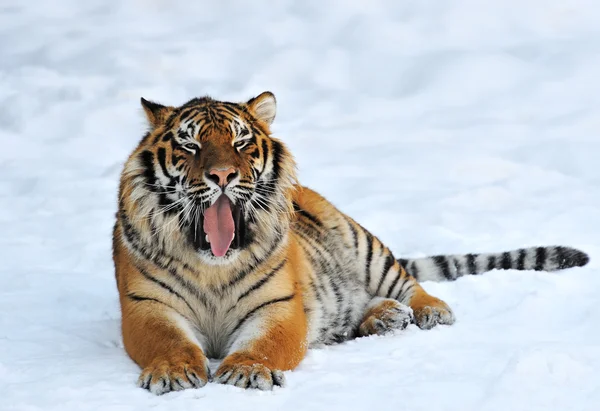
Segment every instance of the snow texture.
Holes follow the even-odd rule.
[[[0,1],[0,254],[0,411],[138,410],[458,410],[600,410],[600,243],[600,6],[597,0],[457,0],[281,1],[70,0]],[[414,325],[388,336],[374,336],[312,351],[295,371],[286,372],[287,386],[266,393],[213,384],[157,397],[135,386],[140,370],[124,353],[119,326],[119,308],[111,258],[111,232],[116,205],[117,182],[123,162],[146,130],[139,100],[141,96],[174,105],[207,93],[219,99],[243,100],[269,89],[278,97],[278,111],[273,130],[295,153],[302,182],[316,189],[379,236],[400,257],[417,257],[430,254],[499,251],[525,246],[563,244],[581,248],[591,255],[590,265],[557,273],[500,271],[447,283],[423,283],[427,290],[453,306],[457,324],[421,332]]]

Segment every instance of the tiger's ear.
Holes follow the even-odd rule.
[[[155,128],[165,123],[170,114],[174,111],[173,107],[169,107],[156,103],[147,100],[142,97],[141,99],[141,103],[146,115],[149,122],[152,127]]]
[[[272,123],[275,117],[276,113],[276,100],[274,94],[268,91],[265,91],[258,96],[251,99],[247,102],[248,109],[256,118],[264,122],[268,125]]]

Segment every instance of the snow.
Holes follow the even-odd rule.
[[[392,410],[600,410],[600,333],[597,320],[600,303],[600,172],[598,162],[600,154],[600,7],[595,0],[457,0],[449,3],[430,0],[197,2],[166,0],[82,1],[76,0],[0,2],[0,251],[0,411],[53,410],[159,410],[286,409],[291,411],[363,409]],[[534,245],[564,244],[581,248],[592,256],[588,266],[557,273],[494,272],[449,283],[424,283],[425,288],[453,306],[458,323],[422,332],[413,325],[391,336],[365,338],[311,352],[297,370],[286,373],[287,387],[264,393],[216,385],[156,397],[134,385],[140,371],[123,350],[119,327],[119,310],[110,249],[120,167],[145,130],[139,97],[176,105],[206,92],[219,99],[244,100],[265,90],[273,91],[279,103],[273,132],[288,144],[298,160],[301,182],[316,189],[379,236],[399,256],[496,251]]]

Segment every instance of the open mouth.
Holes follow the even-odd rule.
[[[240,248],[244,245],[245,233],[245,225],[243,219],[240,205],[233,205],[226,195],[222,194],[213,205],[208,208],[191,229],[190,232],[195,249],[206,250],[211,250],[212,254],[217,257],[223,257],[231,249],[236,249]]]

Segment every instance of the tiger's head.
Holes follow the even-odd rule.
[[[191,251],[208,264],[225,264],[236,258],[244,251],[248,252],[281,238],[289,224],[289,216],[292,211],[291,192],[296,181],[294,160],[282,142],[270,136],[269,128],[276,115],[276,101],[273,93],[265,92],[243,103],[217,101],[207,97],[193,99],[179,107],[171,107],[140,99],[151,129],[126,163],[121,181],[119,216],[127,243],[140,251],[179,254]]]

